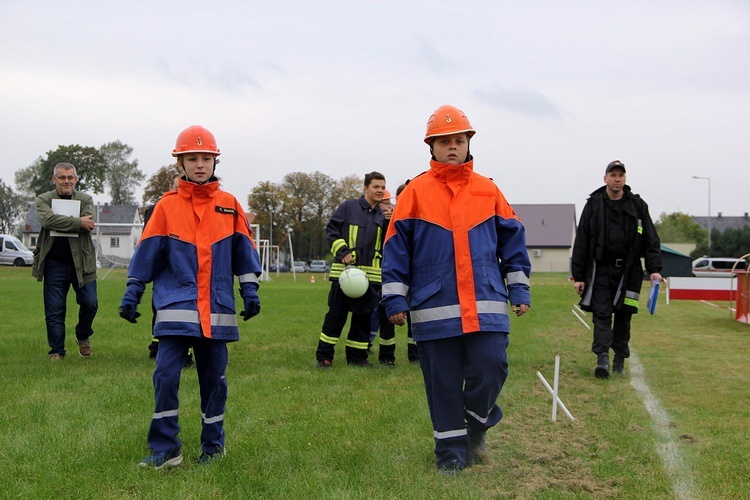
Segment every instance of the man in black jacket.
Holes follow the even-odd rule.
[[[593,313],[594,325],[594,335],[592,350],[597,356],[596,378],[608,378],[610,373],[609,353],[610,347],[614,353],[612,369],[615,373],[624,374],[624,360],[630,356],[629,348],[631,315],[638,312],[639,296],[643,280],[642,257],[652,282],[656,280],[663,281],[659,238],[650,216],[647,204],[625,184],[626,172],[623,162],[616,160],[606,166],[603,186],[591,194],[583,210],[578,227],[572,255],[572,273],[576,292],[581,295],[580,308]]]
[[[382,248],[388,223],[380,206],[386,187],[385,177],[381,173],[373,171],[364,176],[363,195],[357,199],[346,200],[336,210],[326,226],[326,238],[334,258],[329,277],[331,287],[328,298],[329,309],[324,319],[316,352],[317,367],[325,369],[332,367],[335,347],[351,311],[350,325],[346,345],[346,355],[347,365],[370,366],[367,353],[372,312],[377,307],[381,289]],[[368,290],[362,297],[354,299],[347,297],[339,283],[339,278],[348,265],[355,265],[366,273],[370,286]]]

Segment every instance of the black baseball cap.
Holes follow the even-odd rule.
[[[621,168],[623,172],[627,172],[624,165],[620,160],[616,160],[609,163],[606,168],[605,173],[606,174],[608,173],[615,168]]]

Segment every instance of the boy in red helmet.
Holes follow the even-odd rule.
[[[408,313],[417,345],[434,432],[436,463],[439,474],[455,475],[468,465],[481,462],[485,457],[485,431],[500,422],[503,413],[496,402],[508,374],[507,350],[511,311],[518,317],[530,308],[529,278],[530,264],[526,248],[524,227],[493,181],[473,171],[473,158],[469,152],[470,139],[475,133],[464,113],[453,106],[441,106],[429,118],[425,140],[432,153],[430,169],[411,180],[400,195],[386,237],[383,266],[383,303],[390,321],[403,326]]]
[[[137,246],[128,271],[128,283],[120,308],[120,316],[134,324],[141,314],[136,311],[146,284],[153,281],[153,301],[156,311],[153,333],[160,343],[154,374],[155,408],[148,435],[151,454],[140,462],[140,466],[160,468],[181,465],[182,457],[178,418],[179,406],[178,393],[181,373],[189,348],[193,348],[200,390],[202,422],[200,463],[208,463],[225,455],[224,415],[227,397],[226,367],[228,362],[227,343],[239,339],[233,285],[237,275],[245,309],[240,313],[245,321],[259,313],[260,303],[257,292],[261,266],[254,239],[241,205],[232,195],[219,189],[218,179],[214,175],[219,151],[213,133],[200,126],[190,126],[179,135],[173,155],[182,174],[177,192],[167,192],[156,205]]]

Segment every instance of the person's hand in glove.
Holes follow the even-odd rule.
[[[139,304],[145,289],[145,283],[139,280],[132,278],[128,280],[126,291],[124,295],[119,309],[119,313],[122,318],[132,323],[136,323],[136,319],[142,315],[137,310],[137,305]]]
[[[141,313],[137,312],[136,307],[129,304],[120,306],[119,311],[120,316],[124,319],[132,323],[137,323],[136,319],[141,316]]]
[[[240,313],[244,321],[246,321],[255,316],[260,312],[260,301],[257,295],[254,297],[249,297],[244,299],[244,305],[245,309]]]
[[[246,321],[255,316],[260,312],[260,300],[257,293],[258,283],[247,282],[247,283],[240,283],[240,294],[243,298],[244,302],[244,310],[239,314],[242,316],[244,321]]]

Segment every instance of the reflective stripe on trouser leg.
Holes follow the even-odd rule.
[[[388,320],[384,307],[378,306],[375,312],[378,316],[380,320],[380,324],[379,361],[395,361],[395,350],[396,346],[395,333],[395,325]]]
[[[196,339],[193,348],[200,389],[202,422],[201,447],[203,452],[211,453],[218,449],[223,449],[225,445],[224,419],[228,392],[225,372],[228,360],[227,346],[225,341],[205,339]]]
[[[335,347],[348,318],[348,311],[345,296],[341,290],[338,282],[332,282],[328,297],[328,311],[325,316],[316,352],[316,360],[328,360],[332,361],[334,357]]]
[[[349,332],[347,337],[346,350],[346,358],[348,363],[359,363],[367,360],[368,355],[367,351],[369,343],[369,330],[371,313],[363,314],[358,314],[352,313],[351,316]]]
[[[156,359],[156,367],[153,374],[155,409],[151,422],[148,437],[148,443],[153,453],[168,452],[182,447],[178,436],[180,429],[178,420],[179,408],[179,389],[181,372],[188,352],[190,339],[186,337],[176,336],[161,336],[159,348]]]
[[[504,333],[492,332],[487,332],[464,336],[465,345],[464,386],[464,401],[467,425],[485,429],[495,426],[501,419],[503,414],[496,402],[508,375],[507,349],[509,341],[508,335]]]

